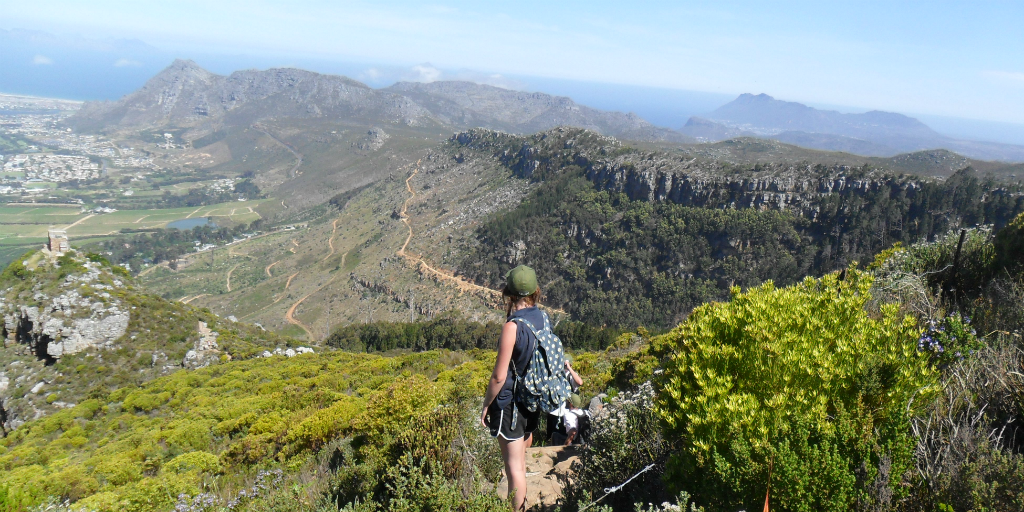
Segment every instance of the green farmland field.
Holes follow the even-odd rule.
[[[254,209],[265,200],[254,200],[223,203],[195,208],[191,207],[147,210],[125,210],[103,214],[83,214],[76,208],[53,206],[0,206],[0,241],[21,238],[45,238],[47,230],[53,228],[66,229],[71,238],[115,233],[123,229],[144,229],[163,228],[169,223],[180,219],[210,217],[219,224],[251,222],[261,217]]]

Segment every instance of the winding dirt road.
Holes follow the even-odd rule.
[[[501,301],[503,296],[500,291],[481,286],[455,275],[450,271],[433,267],[422,257],[410,254],[406,250],[414,234],[409,217],[407,213],[409,204],[417,196],[410,183],[420,169],[420,161],[416,162],[416,167],[405,182],[407,190],[410,195],[405,201],[399,214],[402,221],[408,227],[408,234],[406,240],[396,254],[404,258],[408,264],[415,267],[421,272],[437,279],[449,282],[456,286],[461,292],[470,293],[477,292],[489,297],[494,300]],[[556,314],[567,315],[564,310],[542,305],[540,307]]]
[[[226,279],[226,283],[227,291],[230,292],[232,291],[231,284],[231,276],[234,271],[237,267],[241,265],[241,263],[239,263],[235,265],[228,271]]]
[[[285,287],[284,289],[287,290],[290,286],[291,282],[294,277],[298,275],[299,271],[289,276],[286,282]]]
[[[405,182],[407,190],[410,195],[405,201],[399,214],[402,222],[407,226],[408,232],[407,238],[396,254],[404,258],[409,265],[415,267],[422,272],[441,280],[447,281],[453,284],[462,292],[471,293],[475,292],[482,293],[500,299],[501,292],[475,284],[455,275],[451,272],[443,269],[438,269],[432,266],[421,257],[408,253],[407,248],[414,234],[408,214],[408,207],[417,195],[410,185],[411,180],[420,171],[420,161],[417,161],[415,168]]]
[[[329,238],[328,243],[330,250],[329,254],[321,262],[325,262],[335,254],[335,248],[333,244],[333,240],[336,234],[337,228],[337,223],[339,219],[335,219],[332,225],[332,233]]]
[[[271,263],[265,267],[265,271],[268,277],[268,278],[272,278],[273,276],[270,271],[271,268],[276,265],[280,263],[281,263],[282,260],[278,260]]]
[[[303,155],[296,150],[288,143],[278,138],[267,130],[260,123],[255,123],[253,127],[287,149],[296,158],[296,162],[289,172],[288,171],[289,178],[294,178],[301,174],[298,170],[303,161]],[[281,205],[284,205],[283,200]]]
[[[303,329],[307,335],[309,341],[314,341],[314,337],[311,329],[295,317],[294,314],[298,306],[309,297],[325,288],[332,283],[341,272],[338,272],[325,283],[301,298],[290,307],[286,313],[285,316],[286,321]],[[342,255],[342,259],[340,266],[344,266],[347,255],[347,252]]]

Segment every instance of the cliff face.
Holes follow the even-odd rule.
[[[699,157],[682,151],[651,151],[627,147],[613,139],[581,130],[555,129],[526,138],[479,130],[454,135],[444,153],[454,161],[471,163],[476,168],[494,167],[535,182],[535,189],[509,212],[481,220],[456,267],[463,276],[489,286],[500,286],[508,267],[523,263],[543,270],[547,300],[585,322],[597,325],[616,323],[631,329],[639,325],[671,328],[702,302],[727,300],[733,286],[747,288],[771,281],[780,286],[870,260],[897,242],[907,245],[939,236],[957,228],[986,224],[1002,225],[1024,209],[1021,188],[1003,189],[963,168],[945,180],[912,177],[864,166],[829,165],[779,161],[742,165]]]
[[[936,184],[936,180],[895,175],[889,172],[839,165],[813,165],[805,163],[771,163],[737,167],[717,161],[676,156],[668,153],[627,148],[615,139],[583,130],[558,128],[532,136],[522,137],[480,129],[454,134],[449,142],[459,147],[475,150],[498,160],[518,177],[540,179],[576,165],[600,189],[623,193],[633,200],[662,201],[697,207],[787,211],[813,220],[817,219],[826,198],[838,196],[844,198],[883,194],[895,200],[914,201],[926,183]],[[993,189],[981,199],[997,195],[1020,197],[1020,193],[1003,189]]]

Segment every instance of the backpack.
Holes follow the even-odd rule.
[[[553,333],[548,315],[542,311],[544,322],[543,329],[538,331],[532,323],[525,319],[517,317],[512,319],[530,329],[537,341],[524,374],[520,375],[513,362],[513,368],[516,379],[514,386],[514,400],[532,412],[540,411],[547,413],[557,410],[571,394],[570,387],[564,371],[566,361],[561,340]]]

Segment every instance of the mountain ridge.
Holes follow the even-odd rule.
[[[434,126],[459,129],[483,127],[521,133],[530,133],[565,124],[591,129],[605,134],[638,140],[683,141],[687,138],[672,130],[657,127],[633,114],[603,111],[577,104],[570,98],[539,93],[526,93],[468,82],[399,83],[384,89],[374,89],[349,77],[322,74],[293,68],[236,71],[227,76],[211,73],[190,60],[177,59],[138,90],[114,102],[88,102],[68,121],[74,127],[87,130],[154,128],[168,126],[191,128],[195,139],[224,125],[247,125],[268,117],[359,119],[371,123],[392,123],[410,126]]]
[[[686,135],[710,142],[736,137],[749,136],[773,139],[814,149],[846,151],[868,156],[890,157],[897,154],[927,150],[946,149],[959,152],[969,157],[987,160],[1024,161],[1024,146],[989,142],[960,140],[942,135],[915,118],[897,113],[875,110],[863,113],[842,113],[832,110],[822,110],[796,102],[778,100],[766,94],[743,93],[731,102],[705,115],[691,118],[679,131]]]

